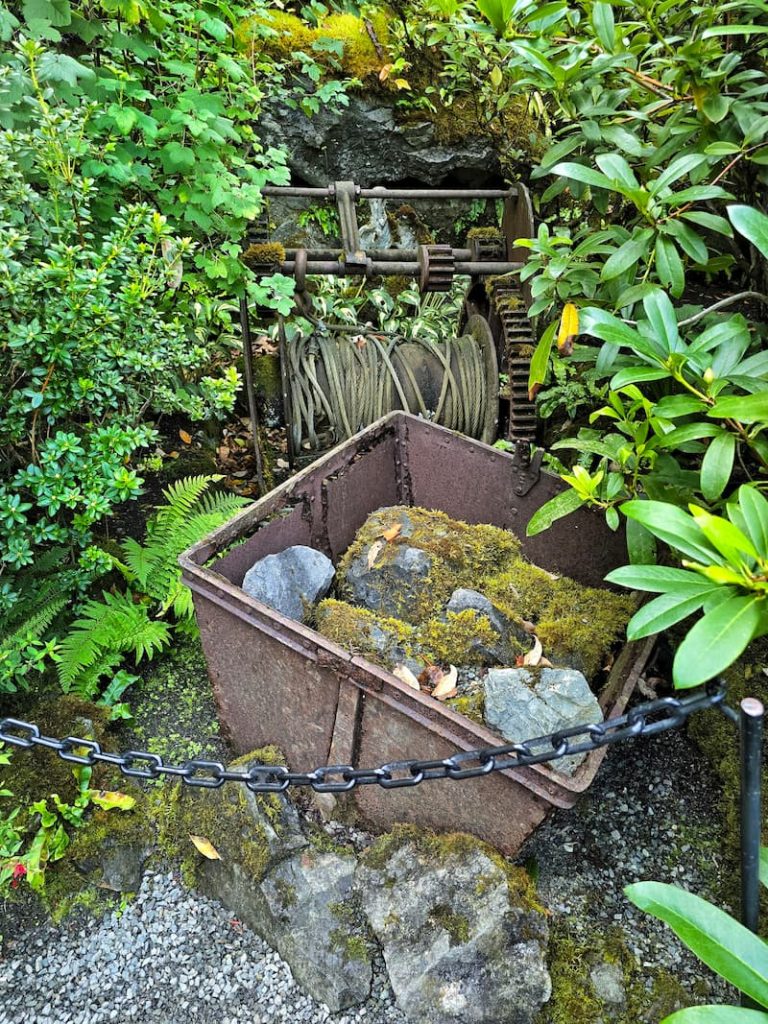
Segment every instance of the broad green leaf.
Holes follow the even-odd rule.
[[[671,373],[667,370],[662,368],[656,369],[649,366],[637,366],[633,367],[627,367],[617,372],[611,380],[610,385],[613,391],[632,383],[654,381],[669,378]]]
[[[745,484],[740,487],[738,493],[738,503],[742,516],[745,530],[759,555],[764,558],[768,556],[768,500],[753,486]]]
[[[727,237],[733,237],[733,231],[728,221],[723,217],[703,211],[692,211],[681,214],[682,218],[714,232],[721,234]]]
[[[692,592],[702,592],[710,589],[710,584],[697,573],[692,571],[673,567],[654,565],[633,565],[615,569],[605,577],[606,581],[632,589],[653,592],[688,594]]]
[[[744,396],[732,395],[717,399],[715,403],[708,411],[708,415],[714,418],[723,418],[732,419],[745,424],[764,422],[768,423],[768,389],[753,394]]]
[[[673,667],[673,678],[676,688],[688,688],[700,685],[713,678],[730,666],[743,652],[751,641],[766,624],[765,599],[746,595],[731,597],[703,616],[691,629],[676,652]],[[764,975],[768,987],[768,963]]]
[[[536,385],[544,383],[546,376],[551,351],[558,325],[554,320],[543,333],[531,358],[528,385],[529,394]]]
[[[655,248],[657,270],[662,284],[669,289],[675,297],[679,297],[683,292],[685,285],[685,275],[683,263],[674,242],[660,234],[657,238]]]
[[[613,52],[615,40],[615,25],[613,12],[611,4],[597,0],[592,7],[592,23],[597,37],[605,50],[609,53]]]
[[[598,338],[616,345],[626,346],[639,355],[647,358],[649,362],[658,365],[663,358],[663,353],[648,339],[613,315],[601,309],[594,307],[588,307],[581,310],[580,320],[581,332]]]
[[[704,30],[701,37],[703,39],[712,38],[718,36],[745,35],[762,34],[768,33],[768,26],[752,24],[734,24],[730,25],[713,26]]]
[[[669,166],[654,180],[649,185],[649,190],[652,195],[656,195],[662,190],[688,174],[707,160],[704,153],[692,153],[682,155],[671,162]]]
[[[667,353],[678,352],[681,346],[674,307],[665,292],[656,289],[643,300],[643,307],[650,324],[656,337],[660,339]]]
[[[732,472],[736,449],[736,439],[734,434],[725,431],[711,440],[703,459],[700,471],[701,487],[702,493],[708,501],[715,501],[722,495],[729,481]]]
[[[631,519],[627,519],[625,528],[628,553],[631,562],[636,565],[651,564],[656,561],[656,541],[653,535],[638,521]]]
[[[718,93],[710,93],[704,100],[701,107],[702,111],[709,120],[714,123],[718,123],[723,120],[728,113],[731,103],[728,97]]]
[[[707,437],[713,437],[718,435],[720,431],[716,424],[712,424],[705,422],[695,422],[675,428],[656,443],[656,448],[678,448],[684,444]]]
[[[676,624],[699,610],[703,605],[707,591],[690,594],[665,593],[642,606],[632,617],[627,627],[627,637],[630,641],[640,639],[655,634]],[[716,589],[716,584],[709,584],[709,591]]]
[[[759,866],[760,880],[764,886],[768,887],[768,848],[762,846],[760,850],[760,859]]]
[[[574,162],[566,162],[555,165],[549,173],[560,175],[594,187],[613,191],[617,190],[615,183],[609,178],[592,168]]]
[[[540,507],[529,520],[526,530],[526,536],[533,536],[549,528],[553,522],[573,512],[584,504],[584,500],[574,490],[570,489],[560,493]]]
[[[690,508],[694,521],[711,544],[715,547],[734,565],[738,565],[744,555],[757,559],[757,553],[750,539],[735,525],[722,517],[716,516],[697,506],[691,504]]]
[[[673,419],[684,416],[705,412],[707,408],[706,403],[692,395],[670,395],[661,399],[655,406],[654,413],[660,417],[667,419]]]
[[[626,887],[625,894],[640,909],[653,915],[669,925],[685,945],[701,960],[722,977],[763,1006],[768,1006],[768,945],[728,914],[694,894],[665,883],[641,882]]]
[[[628,189],[638,189],[640,185],[632,169],[626,160],[618,154],[601,154],[595,157],[595,161],[602,172],[612,179],[618,181]]]
[[[764,257],[768,259],[768,216],[757,209],[744,205],[731,205],[727,210],[731,222],[738,232],[748,239],[760,252]]]
[[[668,219],[664,225],[664,230],[673,236],[678,242],[682,250],[696,263],[706,263],[709,257],[708,248],[699,234],[680,220]]]
[[[630,518],[639,522],[652,532],[658,538],[697,562],[708,563],[712,562],[719,563],[721,559],[716,552],[707,542],[702,532],[691,517],[678,507],[663,502],[634,500],[624,503],[622,511]]]
[[[601,280],[608,281],[620,276],[636,265],[639,261],[647,256],[650,250],[650,243],[653,233],[652,229],[646,229],[627,241],[615,252],[609,258],[603,266],[600,276]]]
[[[676,1012],[664,1018],[663,1024],[768,1024],[768,1014],[761,1011],[732,1006],[707,1005],[690,1007]]]

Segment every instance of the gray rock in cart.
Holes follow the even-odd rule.
[[[508,742],[518,742],[544,735],[579,724],[593,724],[603,721],[602,711],[583,674],[573,669],[559,669],[504,668],[490,670],[484,680],[485,702],[484,713],[486,723],[501,733]],[[564,757],[552,762],[552,767],[566,775],[572,775],[585,758],[586,753]]]
[[[476,639],[472,645],[489,662],[509,663],[514,661],[514,657],[522,644],[524,650],[532,646],[532,636],[509,619],[485,596],[477,591],[460,587],[452,592],[445,612],[457,614],[470,609],[487,618],[500,639],[490,647]]]
[[[247,572],[241,587],[248,595],[290,618],[300,622],[306,621],[307,611],[310,607],[327,595],[334,577],[335,570],[332,561],[321,552],[303,545],[289,547],[279,553],[259,559]]]
[[[544,915],[525,897],[526,886],[515,885],[514,867],[509,875],[499,857],[484,844],[468,836],[427,838],[413,829],[414,836],[386,854],[383,863],[377,845],[364,855],[355,880],[369,925],[382,946],[384,959],[397,1003],[412,1024],[531,1024],[552,992],[546,964],[547,926]]]

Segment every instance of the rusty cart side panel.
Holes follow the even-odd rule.
[[[337,559],[370,513],[385,504],[417,504],[439,509],[456,518],[513,528],[524,540],[525,523],[536,508],[564,486],[558,478],[542,473],[538,483],[514,457],[404,413],[391,414],[342,444],[228,522],[181,556],[184,581],[192,590],[206,658],[225,731],[238,754],[272,743],[281,748],[294,770],[307,770],[325,763],[349,763],[366,767],[408,757],[443,757],[452,752],[499,744],[499,736],[400,682],[391,673],[341,649],[318,633],[249,597],[239,587],[246,569],[258,558],[297,543],[312,545]],[[444,830],[464,829],[511,853],[554,806],[569,807],[590,784],[606,751],[593,751],[570,779],[543,764],[506,772],[480,780],[432,783],[410,790],[379,791],[375,786],[354,791],[358,808],[374,826],[385,828],[402,819]],[[526,553],[541,565],[589,583],[600,583],[605,573],[625,559],[623,548],[598,517],[583,511],[570,517],[559,531],[549,530],[536,545],[526,544]],[[652,641],[626,645],[618,656],[600,698],[606,717],[621,714],[648,656]]]

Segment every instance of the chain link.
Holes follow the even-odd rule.
[[[14,718],[0,719],[0,742],[24,749],[41,747],[53,750],[64,760],[76,764],[93,766],[101,763],[116,767],[127,777],[153,780],[166,777],[181,778],[184,784],[194,788],[218,788],[226,782],[240,782],[255,793],[283,792],[289,788],[307,786],[318,792],[336,793],[349,791],[358,786],[377,785],[385,789],[412,787],[436,779],[460,780],[484,776],[493,772],[547,763],[569,755],[584,753],[640,736],[650,736],[682,726],[689,716],[698,711],[718,706],[725,710],[726,685],[719,679],[706,687],[682,698],[666,697],[636,706],[624,715],[595,724],[579,725],[527,741],[460,752],[440,760],[397,760],[376,768],[358,769],[351,765],[325,765],[307,773],[293,772],[281,765],[254,764],[246,771],[229,771],[222,762],[194,759],[179,765],[166,764],[160,755],[146,751],[130,750],[120,753],[105,752],[96,740],[70,736],[60,739],[42,735],[37,725]]]

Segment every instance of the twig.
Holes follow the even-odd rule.
[[[767,305],[768,305],[768,295],[754,291],[744,291],[722,299],[696,314],[678,323],[678,327],[683,327],[692,325],[710,314],[744,299],[755,299]]]

